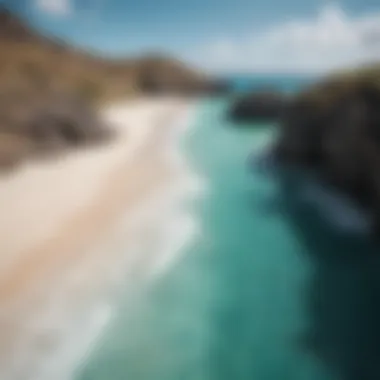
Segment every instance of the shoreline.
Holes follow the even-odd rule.
[[[108,146],[78,153],[55,163],[40,164],[25,168],[8,179],[8,195],[14,195],[11,190],[34,179],[48,178],[58,180],[60,171],[76,168],[71,175],[73,189],[65,193],[76,213],[70,215],[63,197],[58,197],[61,213],[51,228],[50,238],[38,246],[37,242],[47,227],[42,218],[48,219],[49,206],[52,202],[48,195],[41,196],[38,185],[31,194],[40,194],[45,214],[41,214],[24,242],[7,242],[9,251],[8,262],[2,263],[0,277],[1,326],[7,333],[0,345],[2,377],[7,378],[28,373],[28,380],[53,378],[57,380],[70,378],[71,373],[65,377],[63,369],[54,369],[57,358],[48,359],[40,352],[41,357],[37,360],[31,351],[21,355],[27,345],[48,346],[53,352],[63,349],[70,333],[64,329],[83,319],[81,327],[76,333],[83,333],[92,323],[101,332],[112,310],[106,311],[112,294],[124,284],[126,274],[119,262],[123,257],[127,257],[126,265],[134,275],[128,281],[138,283],[153,270],[143,273],[149,263],[141,262],[137,271],[132,269],[133,261],[127,261],[133,257],[133,231],[127,222],[131,223],[131,214],[125,214],[146,202],[159,191],[162,184],[181,181],[180,173],[182,169],[169,167],[164,147],[165,135],[178,128],[178,123],[186,117],[186,112],[193,106],[181,100],[172,99],[131,105],[127,107],[109,109],[105,113],[119,133],[118,141]],[[21,227],[16,216],[13,220],[13,229],[16,225],[19,231],[30,222],[38,202],[29,206],[29,217]],[[80,169],[92,167],[92,174],[84,177]],[[88,313],[96,318],[103,315],[99,320],[89,324]],[[87,355],[87,345],[76,359],[65,359],[77,362],[79,356]],[[125,151],[133,138],[134,150]],[[19,207],[19,211],[25,211],[25,200]],[[22,243],[30,246],[28,250],[21,250]],[[130,133],[134,127],[136,134],[132,137]],[[148,255],[147,259],[154,262],[154,257]],[[21,196],[23,191],[19,188],[17,196]],[[97,311],[89,312],[94,306]],[[82,187],[88,189],[78,192]],[[54,194],[53,186],[49,189]],[[62,181],[55,186],[63,185]],[[3,208],[6,203],[3,197]],[[156,120],[162,121],[160,126]],[[140,271],[140,277],[135,275]]]

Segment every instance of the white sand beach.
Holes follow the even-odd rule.
[[[92,341],[110,317],[118,294],[124,294],[161,273],[173,259],[173,251],[181,247],[194,229],[193,221],[180,206],[195,184],[182,161],[178,160],[178,134],[195,108],[183,99],[165,99],[155,100],[143,99],[113,106],[104,111],[105,117],[117,132],[117,138],[108,145],[75,152],[59,159],[29,163],[11,174],[0,177],[0,378],[6,380],[70,380],[77,363],[90,347]],[[173,236],[178,241],[168,244],[168,236]]]

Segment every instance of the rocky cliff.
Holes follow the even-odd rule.
[[[299,94],[288,108],[281,125],[281,133],[276,148],[277,159],[282,163],[296,165],[314,171],[324,181],[350,197],[359,205],[369,211],[373,217],[374,229],[380,234],[380,65],[338,74],[329,77],[314,86]]]

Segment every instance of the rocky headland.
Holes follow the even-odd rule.
[[[346,72],[342,72],[328,77],[297,95],[288,106],[282,118],[280,125],[280,134],[274,148],[276,162],[283,165],[291,165],[302,168],[314,173],[324,182],[351,199],[361,208],[368,212],[372,220],[373,228],[377,235],[380,231],[380,66],[372,66]]]

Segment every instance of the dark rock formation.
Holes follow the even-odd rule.
[[[104,126],[96,112],[85,102],[74,97],[58,95],[44,102],[42,106],[32,110],[30,117],[24,123],[21,127],[31,140],[38,144],[50,147],[59,146],[63,148],[69,148],[102,142],[111,136],[111,132]]]
[[[228,115],[232,120],[237,122],[252,121],[276,121],[281,117],[288,103],[288,97],[280,92],[270,91],[258,91],[242,96],[235,101],[229,111]]]
[[[0,133],[0,168],[12,168],[26,159],[65,152],[69,150],[105,142],[112,137],[112,132],[101,120],[97,112],[83,100],[69,94],[54,94],[50,93],[33,98],[8,93],[9,104],[0,100],[0,122],[2,127]]]
[[[282,164],[296,166],[315,172],[321,180],[352,199],[361,207],[370,213],[374,222],[374,228],[380,232],[380,89],[373,77],[367,78],[359,76],[357,77],[342,77],[324,82],[299,95],[289,107],[283,119],[279,139],[275,148],[275,155],[278,162]]]

